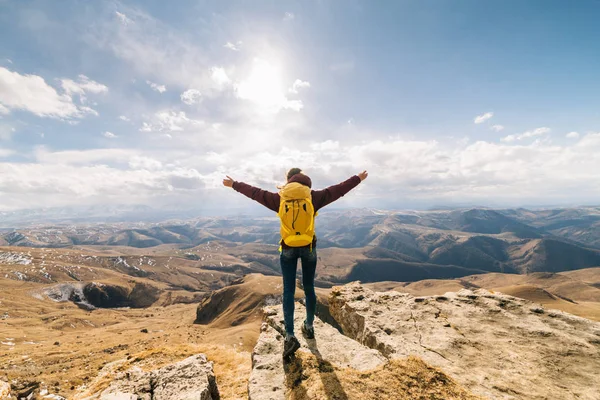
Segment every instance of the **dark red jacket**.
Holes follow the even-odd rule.
[[[362,181],[356,174],[344,182],[334,185],[322,190],[311,190],[312,201],[315,212],[338,199],[346,194]],[[280,194],[271,192],[249,185],[245,183],[237,181],[233,183],[233,189],[258,202],[276,213],[279,211],[280,203]],[[290,178],[289,182],[297,182],[309,187],[313,186],[309,176],[298,174]],[[314,247],[316,244],[316,235],[312,242]],[[284,242],[281,247],[287,248]]]

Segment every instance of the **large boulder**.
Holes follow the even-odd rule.
[[[220,398],[212,362],[209,362],[204,354],[198,354],[177,363],[168,365],[157,370],[146,372],[136,369],[121,373],[117,377],[100,395],[100,400],[208,400],[219,400]]]
[[[392,292],[372,292],[356,282],[333,289],[330,299],[330,312],[342,327],[345,334],[374,349],[391,359],[404,359],[409,356],[416,356],[441,369],[475,394],[495,399],[597,399],[600,391],[600,323],[595,322],[559,311],[545,310],[539,305],[523,299],[479,289],[474,291],[464,290],[439,296],[415,297],[406,293]]]

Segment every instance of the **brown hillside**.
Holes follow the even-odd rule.
[[[260,274],[251,274],[237,280],[230,285],[212,293],[198,305],[195,324],[209,324],[214,327],[225,328],[247,323],[252,323],[258,326],[262,318],[261,308],[267,305],[273,305],[281,302],[282,286],[282,277],[265,276]],[[296,299],[304,297],[302,290],[296,289]]]

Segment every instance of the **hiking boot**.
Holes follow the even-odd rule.
[[[300,343],[299,342],[295,336],[286,336],[284,343],[283,358],[287,358],[294,354],[300,347]]]
[[[302,325],[301,330],[304,335],[307,339],[314,339],[314,328],[313,326],[309,326],[305,323],[307,322],[305,320],[304,323]]]

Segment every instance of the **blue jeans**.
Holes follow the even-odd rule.
[[[309,326],[313,324],[316,307],[316,296],[314,286],[314,282],[317,260],[316,246],[312,246],[312,252],[309,247],[293,248],[283,248],[280,257],[280,261],[283,279],[283,308],[286,333],[290,335],[294,335],[294,300],[296,285],[296,279],[297,261],[301,258],[302,268],[303,285],[306,298],[306,321]]]

